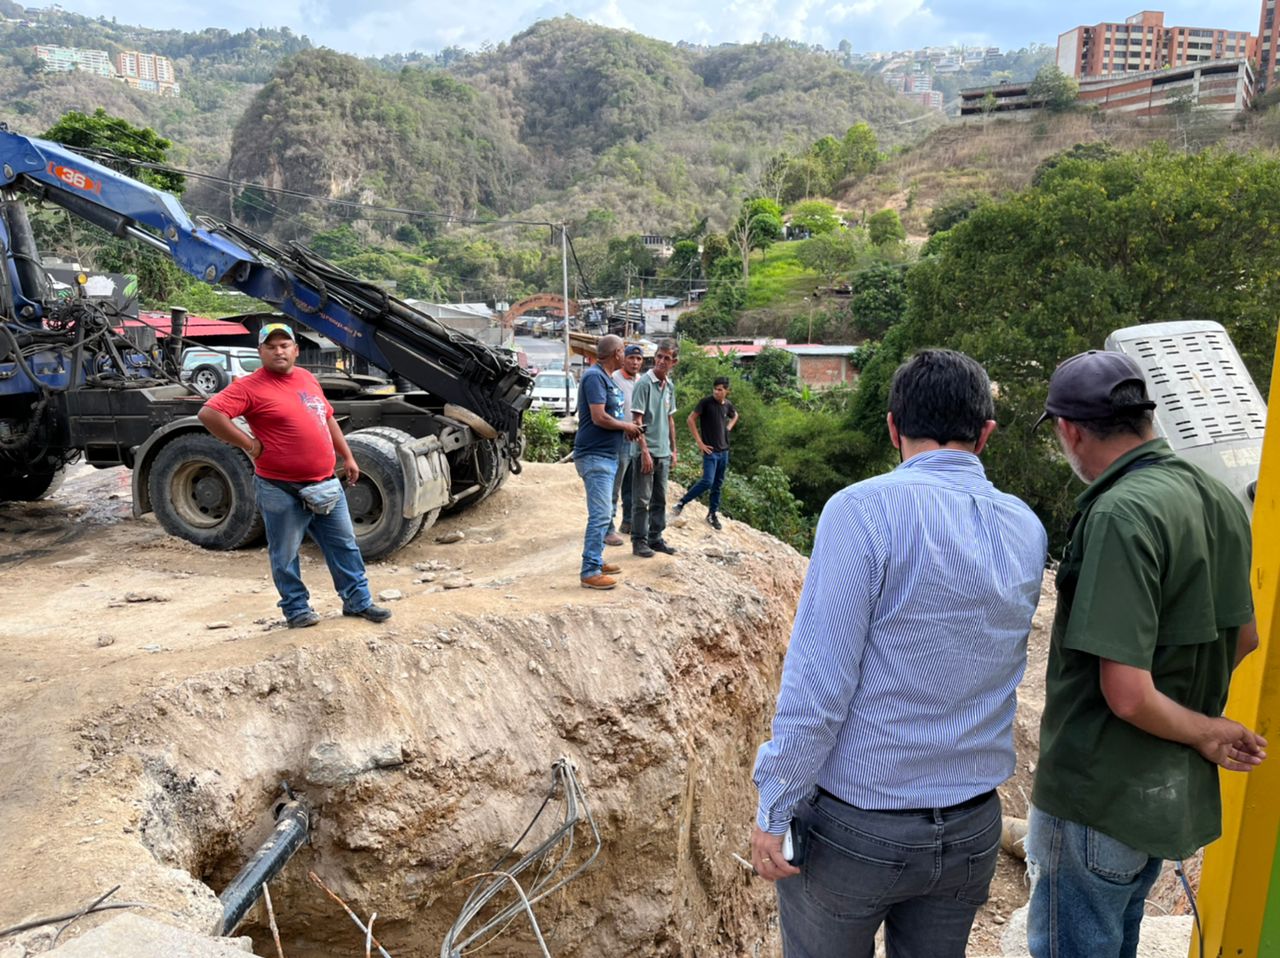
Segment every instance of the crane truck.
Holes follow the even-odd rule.
[[[511,355],[444,325],[378,287],[348,274],[297,242],[279,246],[234,225],[190,217],[175,197],[55,143],[20,135],[0,125],[0,439],[0,501],[34,501],[55,491],[67,465],[81,459],[93,467],[130,467],[135,517],[152,511],[165,531],[210,549],[233,549],[255,542],[263,531],[253,494],[251,462],[243,453],[212,438],[194,417],[206,397],[198,387],[180,383],[171,356],[139,347],[124,336],[110,307],[84,296],[53,296],[35,239],[28,204],[51,203],[123,240],[133,240],[160,252],[193,277],[248,294],[393,377],[398,389],[392,395],[374,394],[353,381],[326,384],[326,393],[360,467],[360,479],[347,493],[358,543],[367,559],[381,558],[403,547],[446,510],[463,508],[491,495],[520,464],[523,413],[529,408],[532,379]]]

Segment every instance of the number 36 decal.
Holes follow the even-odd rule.
[[[101,192],[101,183],[91,178],[78,170],[51,162],[49,162],[47,169],[51,175],[74,188],[85,191],[99,193]]]

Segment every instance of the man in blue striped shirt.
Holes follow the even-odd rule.
[[[896,371],[890,390],[888,432],[903,461],[893,472],[848,486],[824,507],[786,658],[771,740],[759,749],[754,775],[760,799],[751,852],[756,873],[777,884],[785,958],[871,958],[876,930],[884,923],[889,954],[899,958],[962,958],[976,911],[985,902],[998,857],[1002,813],[995,789],[1014,772],[1013,723],[1018,685],[1026,665],[1026,641],[1040,591],[1048,541],[1041,523],[1022,501],[1000,492],[987,480],[978,456],[996,427],[989,379],[977,362],[959,352],[933,350],[920,352]],[[790,827],[793,865],[784,858],[783,837]]]

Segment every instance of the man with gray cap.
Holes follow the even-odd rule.
[[[604,544],[612,513],[612,494],[623,437],[633,441],[640,433],[640,427],[627,418],[621,390],[611,376],[623,363],[624,343],[621,337],[609,333],[597,341],[597,363],[589,367],[582,376],[578,396],[578,412],[579,424],[574,443],[574,463],[585,488],[588,512],[580,574],[581,585],[586,588],[601,590],[614,589],[620,566],[603,561]]]
[[[1247,772],[1265,758],[1265,739],[1222,715],[1234,666],[1257,645],[1249,583],[1250,531],[1245,509],[1226,486],[1175,454],[1154,432],[1152,409],[1141,369],[1131,358],[1116,352],[1090,351],[1065,360],[1053,374],[1041,422],[1052,418],[1062,452],[1087,488],[1080,496],[1057,577],[1058,595],[1047,670],[1046,693],[1027,847],[1032,888],[1028,924],[1029,951],[1036,958],[1127,958],[1135,954],[1145,898],[1166,859],[1184,859],[1220,835],[1218,768]]]
[[[308,532],[321,549],[342,602],[343,614],[380,623],[390,618],[391,611],[373,604],[362,556],[356,542],[346,500],[335,474],[335,456],[343,460],[347,484],[354,485],[359,480],[360,470],[316,378],[307,370],[296,366],[299,351],[292,328],[282,322],[263,325],[258,336],[261,367],[211,398],[198,413],[199,421],[217,438],[244,451],[254,464],[257,505],[265,523],[271,572],[289,628],[311,627],[320,621],[301,578],[298,551]],[[232,421],[243,416],[254,434],[247,434]]]

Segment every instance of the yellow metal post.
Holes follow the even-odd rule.
[[[1227,958],[1276,958],[1277,952],[1263,943],[1264,923],[1270,935],[1280,917],[1280,888],[1273,883],[1280,830],[1280,532],[1280,344],[1278,340],[1268,408],[1268,419],[1253,515],[1253,593],[1261,645],[1239,668],[1234,677],[1226,714],[1261,733],[1269,742],[1269,758],[1258,768],[1246,774],[1222,772],[1223,837],[1207,848],[1200,885],[1199,904],[1205,939],[1204,955]],[[1190,956],[1201,958],[1199,944],[1193,935]]]

